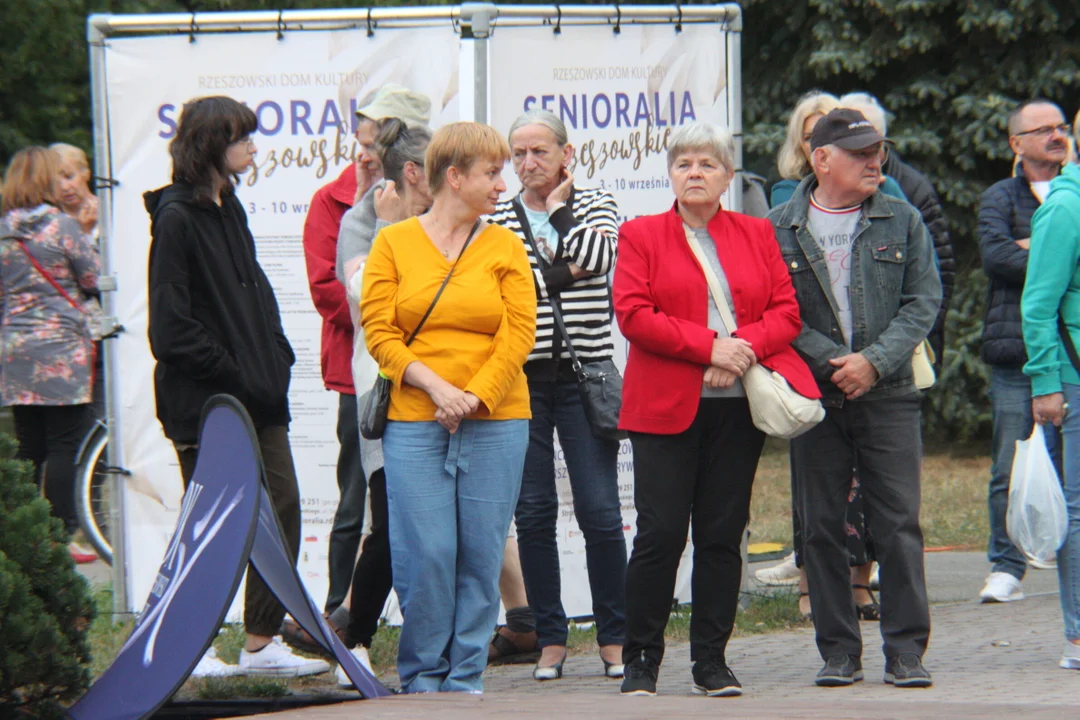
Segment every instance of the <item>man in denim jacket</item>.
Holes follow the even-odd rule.
[[[859,111],[838,108],[817,123],[811,138],[813,175],[803,180],[790,201],[769,214],[800,303],[803,327],[793,345],[809,364],[824,396],[827,416],[819,425],[790,443],[794,494],[806,534],[805,558],[818,647],[825,664],[815,680],[819,686],[849,685],[862,679],[862,641],[852,595],[845,538],[845,515],[853,468],[862,482],[869,530],[875,540],[883,587],[881,625],[886,660],[885,681],[900,687],[926,687],[932,679],[920,662],[931,631],[923,563],[923,539],[919,525],[921,448],[920,412],[911,365],[911,354],[932,329],[942,296],[932,242],[918,211],[906,203],[876,192],[880,178],[882,137]]]

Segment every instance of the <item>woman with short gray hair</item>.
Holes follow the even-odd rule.
[[[624,649],[623,695],[654,695],[677,570],[691,523],[694,548],[692,620],[690,634],[694,694],[713,696],[741,695],[742,687],[726,663],[726,645],[732,631],[741,579],[741,540],[748,521],[752,484],[765,436],[753,423],[741,377],[757,362],[783,376],[796,391],[813,398],[820,395],[808,367],[790,346],[802,326],[791,280],[769,221],[724,210],[720,202],[734,175],[731,134],[722,128],[697,122],[677,130],[669,140],[668,167],[676,205],[665,213],[633,219],[621,226],[613,289],[615,314],[630,347],[625,373],[620,428],[628,431],[633,448],[637,529],[626,577],[627,638]],[[725,318],[735,319],[730,333]]]
[[[530,439],[516,512],[520,558],[529,604],[533,611],[541,655],[533,674],[540,681],[560,679],[567,652],[568,622],[562,603],[558,545],[556,538],[559,504],[555,478],[554,433],[558,430],[573,494],[575,516],[585,538],[587,566],[600,655],[607,677],[621,677],[624,633],[624,587],[626,552],[617,473],[619,441],[593,434],[578,389],[578,379],[569,352],[572,347],[581,363],[612,363],[611,306],[607,275],[614,264],[619,212],[611,195],[603,189],[577,187],[571,170],[574,154],[563,122],[551,112],[540,110],[525,113],[512,124],[509,134],[512,164],[524,188],[517,196],[498,205],[491,219],[519,235],[530,259],[538,301],[535,342],[524,368],[529,387],[531,407]],[[559,308],[565,333],[556,324],[555,308]]]

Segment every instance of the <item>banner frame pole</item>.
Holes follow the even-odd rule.
[[[474,121],[487,124],[489,120],[489,89],[488,45],[492,29],[492,20],[500,14],[498,8],[493,3],[466,3],[461,6],[462,27],[468,26],[473,36],[474,48]]]
[[[90,16],[87,21],[87,35],[90,58],[94,153],[94,164],[97,177],[110,180],[98,189],[99,209],[98,220],[104,282],[101,294],[104,315],[108,318],[116,318],[112,236],[112,214],[113,192],[111,154],[106,82],[106,45],[108,26],[101,23],[99,16]],[[112,529],[110,538],[113,554],[111,573],[114,617],[128,613],[128,600],[124,498],[125,475],[115,472],[109,474],[110,492],[109,524]],[[114,339],[108,339],[102,342],[104,357],[105,408],[107,431],[107,460],[110,468],[122,467],[122,456],[115,409],[117,405],[118,389],[116,374],[116,351]]]
[[[741,34],[743,25],[741,11],[728,24],[726,35],[727,55],[726,62],[730,101],[728,105],[728,125],[734,141],[734,162],[736,170],[733,186],[738,190],[731,193],[732,210],[743,213],[743,179],[744,175],[743,158],[742,86],[741,79]]]
[[[720,22],[741,30],[741,9],[735,2],[710,5],[682,5],[671,4],[653,5],[498,5],[486,3],[465,3],[461,5],[307,10],[129,14],[92,14],[88,21],[101,35],[182,33],[189,34],[228,32],[266,32],[340,29],[365,27],[369,20],[387,27],[427,26],[463,19],[468,11],[488,10],[489,19],[507,26],[550,24],[557,19],[563,25],[614,23],[669,23]]]

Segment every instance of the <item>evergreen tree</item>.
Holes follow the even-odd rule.
[[[39,495],[29,463],[14,460],[16,444],[9,436],[0,435],[0,718],[47,718],[63,716],[62,704],[77,699],[88,687],[90,650],[86,632],[95,612],[87,580],[77,573],[68,552],[66,534],[61,521],[50,516],[49,503]]]

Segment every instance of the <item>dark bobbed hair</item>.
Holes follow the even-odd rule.
[[[190,100],[183,107],[176,133],[168,148],[173,161],[172,182],[184,182],[193,186],[196,200],[203,202],[212,202],[216,185],[223,179],[230,179],[222,192],[232,192],[240,177],[229,170],[226,163],[226,150],[232,144],[254,133],[258,126],[256,114],[249,108],[228,96],[209,96]]]

